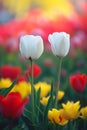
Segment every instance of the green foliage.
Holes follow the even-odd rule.
[[[34,89],[34,94],[35,104],[34,109],[35,113],[34,117],[35,119],[33,124],[32,121],[32,108],[31,104],[32,100],[29,101],[26,107],[22,116],[14,123],[14,127],[13,130],[56,130],[78,130],[78,129],[82,130],[86,130],[87,128],[87,120],[83,121],[80,119],[78,119],[73,122],[68,122],[70,123],[64,126],[56,125],[55,125],[51,123],[48,119],[47,114],[48,114],[48,110],[50,110],[54,107],[54,103],[53,94],[54,94],[57,81],[57,62],[59,62],[57,57],[53,56],[54,55],[49,52],[44,52],[44,53],[40,59],[34,62],[40,66],[42,70],[42,74],[39,77],[35,79],[35,83],[37,83],[39,81],[44,81],[50,83],[53,81],[55,84],[52,83],[51,85],[51,89],[50,96],[49,100],[46,106],[41,105],[40,100],[40,89],[36,92]],[[65,75],[61,75],[60,88],[60,90],[64,90],[65,94],[64,99],[60,102],[59,100],[59,105],[61,109],[61,103],[64,102],[64,103],[68,101],[68,100],[73,101],[81,100],[81,106],[86,106],[87,104],[87,95],[86,97],[87,91],[87,86],[85,89],[83,93],[81,94],[74,92],[70,86],[69,81],[69,76],[78,72],[87,74],[87,54],[81,53],[83,52],[78,52],[78,55],[75,57],[74,58],[69,56],[63,59],[62,68],[63,71],[64,69]],[[20,61],[18,56],[20,55],[18,54],[10,54],[5,51],[3,47],[3,49],[0,49],[0,67],[5,64],[10,64],[20,66],[22,69],[22,75],[26,69],[28,65],[28,62],[26,61]],[[9,128],[9,120],[5,119],[3,119],[5,118],[0,116],[0,128],[3,128],[3,130],[8,130]],[[6,96],[14,86],[16,84],[17,80],[15,80],[11,86],[9,88],[5,89],[1,89],[0,92],[1,95]],[[47,66],[45,65],[45,61],[47,58],[51,60],[52,64],[51,66]],[[6,125],[7,127],[7,128],[5,127]],[[30,98],[31,100],[31,95]],[[4,52],[4,56],[3,54]]]
[[[17,81],[17,79],[16,79],[9,88],[3,88],[0,90],[0,94],[4,96],[5,96],[9,93],[16,83]]]

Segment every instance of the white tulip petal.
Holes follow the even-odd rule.
[[[31,58],[32,59],[36,59],[40,57],[44,49],[43,45],[43,41],[41,37],[40,36],[26,35],[22,37],[21,36],[20,43],[20,51],[23,56],[28,59]],[[38,50],[39,48],[39,52]]]
[[[66,56],[68,54],[70,46],[70,35],[64,32],[59,32],[61,33],[55,32],[54,33],[49,35],[48,37],[49,43],[50,41],[52,51],[54,55],[62,57]]]
[[[25,51],[26,53],[26,47],[23,36],[20,40],[21,45],[20,43],[20,49],[21,55],[24,55],[27,59],[26,55]]]
[[[54,41],[57,45],[60,41],[61,43],[62,37],[63,37],[61,33],[55,32],[54,34],[53,32]]]
[[[21,54],[25,56],[24,57],[28,59],[30,56],[30,49],[31,51],[29,44],[29,37],[30,36],[26,35],[20,38],[22,39],[20,41],[21,45]]]
[[[39,58],[43,52],[44,50],[43,41],[41,37],[39,36],[35,37],[38,38],[37,45],[37,58]]]
[[[53,54],[56,55],[56,50],[55,43],[53,35],[50,34],[48,37],[49,42],[50,42]]]
[[[31,49],[32,50],[31,55],[32,59],[37,59],[37,47],[38,39],[34,37],[33,41],[34,39],[34,42],[32,42]]]

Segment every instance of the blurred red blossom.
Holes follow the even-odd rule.
[[[16,92],[12,92],[10,93],[5,97],[1,95],[0,96],[0,113],[7,118],[15,119],[16,118],[20,117],[24,110],[24,108],[27,103],[29,99],[29,97],[26,97],[23,101],[20,94]]]
[[[87,76],[84,74],[77,74],[70,76],[70,78],[69,79],[71,87],[77,92],[83,92],[86,86],[87,78]]]
[[[7,41],[6,47],[6,51],[9,53],[13,53],[18,52],[19,47],[18,40],[17,38],[9,38]]]
[[[48,36],[49,34],[54,32],[57,31],[64,31],[68,33],[72,34],[72,33],[77,25],[78,25],[78,21],[76,20],[74,20],[70,18],[64,17],[66,16],[56,15],[56,17],[54,17],[54,19],[49,18],[43,10],[39,9],[31,9],[33,10],[29,10],[29,11],[25,16],[25,17],[19,19],[15,19],[10,21],[9,22],[2,25],[0,25],[0,37],[2,44],[6,45],[8,40],[10,39],[14,39],[19,40],[19,37],[24,34],[29,34],[38,35],[42,36],[42,37],[44,40],[45,46],[48,42]],[[9,42],[13,42],[12,40]]]
[[[18,76],[18,80],[17,81],[18,83],[22,81],[26,81],[27,83],[27,77],[25,76],[20,76],[22,75]]]
[[[21,68],[17,66],[5,65],[4,64],[1,68],[0,73],[1,73],[1,77],[4,78],[10,78],[12,81],[16,79],[21,73]]]
[[[0,46],[2,45],[6,46],[7,51],[14,52],[15,52],[18,50],[18,46],[20,37],[24,35],[25,34],[39,35],[43,38],[44,42],[45,48],[47,51],[50,51],[50,48],[48,40],[48,35],[54,32],[61,32],[61,31],[69,33],[71,36],[71,44],[70,55],[72,56],[76,56],[74,51],[75,47],[83,48],[81,49],[86,52],[87,52],[87,44],[86,46],[87,38],[87,16],[86,9],[87,5],[86,2],[84,3],[82,3],[80,8],[83,13],[79,13],[77,10],[73,15],[73,17],[71,16],[68,17],[60,14],[59,13],[57,14],[52,18],[48,17],[48,15],[41,9],[35,9],[29,10],[24,17],[17,19],[19,18],[10,21],[7,23],[0,25]]]
[[[41,68],[36,64],[34,64],[33,67],[33,74],[34,78],[38,77],[41,73]],[[31,66],[29,64],[28,68],[29,69],[25,71],[25,74],[27,77],[31,75]]]

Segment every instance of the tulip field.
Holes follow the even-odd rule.
[[[87,130],[87,2],[84,0],[60,0],[62,1],[54,0],[41,0],[18,0],[16,4],[14,0],[4,0],[0,2],[0,130]]]

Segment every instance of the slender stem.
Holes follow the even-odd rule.
[[[61,69],[62,59],[63,58],[59,57],[59,61],[58,72],[58,84],[56,92],[55,102],[55,106],[57,109],[58,97],[58,93],[60,86],[60,81]]]
[[[31,60],[31,94],[32,106],[32,121],[34,124],[34,85],[33,72],[33,62],[31,58],[30,62]]]

